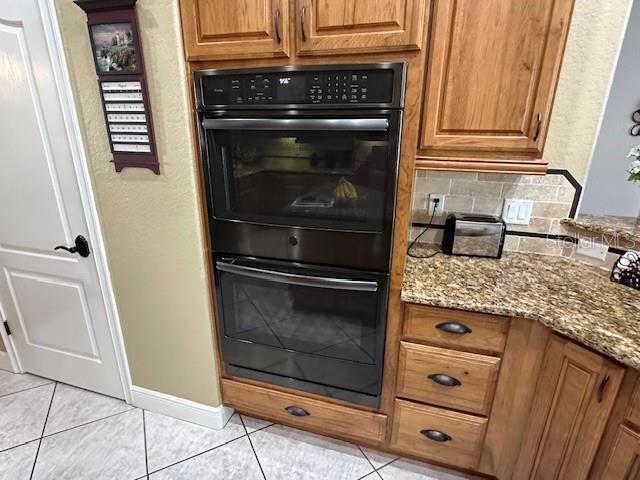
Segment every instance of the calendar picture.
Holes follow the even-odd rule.
[[[138,67],[138,63],[136,47],[134,39],[134,34],[131,23],[127,22],[120,23],[96,24],[91,26],[91,37],[98,73],[132,73],[136,71]]]

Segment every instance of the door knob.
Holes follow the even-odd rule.
[[[56,246],[53,250],[65,250],[73,254],[78,253],[82,257],[87,257],[90,255],[90,251],[88,242],[82,235],[78,235],[75,239],[75,245],[72,247],[67,247],[63,245]]]

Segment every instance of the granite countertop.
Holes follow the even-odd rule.
[[[609,216],[585,215],[581,215],[577,218],[569,218],[561,220],[560,223],[568,225],[572,227],[588,231],[618,238],[633,242],[640,242],[640,225],[637,224],[637,218],[633,217]]]
[[[536,320],[558,332],[636,369],[640,369],[640,291],[610,281],[608,273],[598,268],[563,258],[536,254],[507,252],[499,259],[448,256],[440,253],[429,259],[407,258],[401,299],[407,302]],[[435,251],[430,246],[419,245],[414,248],[414,254],[424,256]]]

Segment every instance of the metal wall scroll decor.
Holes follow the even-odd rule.
[[[137,17],[135,6],[136,0],[75,0],[75,3],[87,13],[87,21],[94,62],[97,75],[110,146],[116,171],[119,172],[126,167],[148,168],[158,175],[160,173],[155,144],[152,118],[146,83],[143,54],[139,37]]]
[[[632,113],[632,120],[633,124],[630,130],[630,134],[633,136],[640,136],[640,109],[639,109]]]

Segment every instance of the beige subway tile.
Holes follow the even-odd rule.
[[[488,181],[510,183],[514,183],[527,184],[531,183],[531,175],[512,174],[490,173],[478,173],[478,181]]]
[[[562,187],[558,187],[558,193],[557,191],[556,201],[560,202],[569,203],[573,202],[574,197],[576,192],[573,186],[568,186],[570,187],[564,186],[560,186]]]
[[[415,187],[416,191],[430,193],[439,193],[446,194],[450,192],[451,180],[447,179],[439,179],[421,178],[417,178]]]
[[[560,219],[567,218],[570,212],[571,205],[568,203],[564,203],[540,201],[534,201],[532,212],[532,216],[555,219]]]
[[[519,250],[518,249],[520,241],[520,237],[511,235],[508,235],[505,237],[504,250],[509,251],[515,252]]]
[[[507,198],[520,199],[539,201],[552,200],[556,199],[558,187],[554,186],[517,184],[504,184],[503,197]]]
[[[427,176],[427,171],[423,169],[416,169],[416,173],[415,174],[416,178],[426,178]]]
[[[546,218],[542,218],[532,217],[529,224],[527,225],[510,224],[506,227],[511,231],[528,232],[547,234],[549,233],[551,226],[551,220]]]
[[[558,256],[562,254],[565,242],[558,240],[543,238],[521,237],[519,247],[519,252],[537,253],[555,256]]]
[[[501,215],[503,204],[503,198],[499,197],[498,198],[482,196],[475,197],[472,213],[492,215]]]
[[[549,231],[550,234],[558,235],[562,235],[573,236],[570,228],[563,224],[560,224],[559,219],[551,219],[551,225]]]
[[[478,195],[485,196],[500,197],[503,184],[498,182],[485,182],[454,179],[451,184],[450,192],[451,194],[466,195]]]
[[[559,174],[548,174],[546,175],[540,175],[532,176],[531,184],[542,185],[554,185],[558,186],[565,185],[570,185],[564,176]]]
[[[470,196],[458,195],[450,195],[445,195],[444,204],[444,211],[449,213],[454,212],[471,212],[473,208],[474,202],[474,197]]]
[[[427,178],[434,179],[458,179],[472,181],[477,180],[478,174],[474,172],[465,172],[447,171],[431,170],[427,170]]]
[[[428,196],[428,193],[423,192],[416,190],[413,192],[412,205],[412,209],[416,210],[417,209],[425,209],[426,204],[426,200]]]

